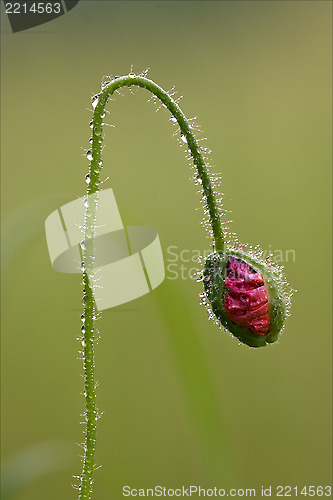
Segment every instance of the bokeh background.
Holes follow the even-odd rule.
[[[69,13],[39,27],[13,34],[5,14],[2,18],[2,464],[3,500],[53,500],[76,498],[72,476],[80,473],[80,449],[76,443],[82,443],[82,368],[78,353],[82,294],[79,276],[56,273],[50,265],[44,232],[44,220],[54,209],[84,194],[88,163],[83,152],[89,145],[90,98],[105,75],[118,75],[150,68],[149,76],[166,89],[176,86],[186,116],[198,116],[214,170],[222,175],[225,208],[231,210],[232,228],[241,241],[269,250],[292,251],[284,264],[288,280],[297,292],[293,298],[291,315],[279,343],[257,350],[242,346],[233,338],[217,329],[198,300],[202,286],[189,277],[195,262],[176,262],[184,267],[184,279],[169,272],[161,287],[135,301],[104,312],[98,324],[101,337],[96,353],[99,410],[104,413],[99,422],[96,461],[103,466],[96,473],[93,499],[122,499],[122,487],[145,488],[161,485],[172,488],[194,484],[206,488],[256,488],[259,497],[261,486],[278,486],[323,486],[331,484],[331,184],[331,2],[319,1],[82,1]],[[106,131],[103,175],[111,177],[103,187],[113,187],[125,224],[150,226],[158,230],[167,265],[170,245],[178,255],[188,249],[187,257],[209,249],[192,173],[165,109],[156,113],[147,93],[140,89],[133,95],[127,91],[110,103]]]

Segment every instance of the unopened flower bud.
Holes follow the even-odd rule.
[[[280,273],[267,263],[246,254],[238,250],[234,250],[228,253],[214,253],[208,256],[205,263],[203,279],[206,297],[215,316],[220,324],[242,342],[252,347],[260,347],[276,341],[281,330],[282,330],[287,313],[287,306],[288,298],[285,292]]]

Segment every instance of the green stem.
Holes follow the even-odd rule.
[[[105,106],[109,98],[118,88],[136,86],[146,89],[156,96],[172,114],[177,121],[183,138],[185,138],[201,183],[212,229],[214,251],[219,252],[224,252],[224,240],[218,206],[216,201],[206,165],[204,161],[201,149],[196,140],[188,121],[176,102],[160,87],[152,81],[142,76],[129,74],[115,79],[105,86],[101,92],[96,98],[92,123],[92,139],[91,160],[88,174],[86,178],[88,184],[85,220],[85,234],[82,246],[83,254],[84,311],[83,318],[83,334],[82,338],[83,350],[84,379],[86,403],[85,405],[86,435],[84,447],[83,468],[79,490],[79,500],[89,500],[91,492],[95,450],[97,413],[94,374],[94,320],[96,311],[93,295],[93,275],[94,253],[93,242],[95,231],[96,207],[96,199],[93,195],[98,192],[100,181],[99,177],[102,166],[102,129]]]
[[[137,86],[146,89],[156,96],[166,107],[176,119],[179,125],[182,136],[185,138],[193,160],[194,165],[197,170],[198,176],[201,180],[204,194],[209,212],[209,216],[213,234],[215,251],[224,251],[224,241],[218,206],[214,194],[213,189],[203,157],[201,149],[196,140],[188,121],[178,105],[170,96],[170,95],[155,83],[145,77],[133,75],[126,75],[112,81],[103,89],[98,98],[98,103],[95,108],[92,123],[93,127],[92,144],[92,159],[89,172],[90,178],[90,183],[88,187],[88,194],[95,193],[99,188],[99,174],[101,167],[102,122],[105,106],[109,97],[118,89],[122,87],[126,87]]]

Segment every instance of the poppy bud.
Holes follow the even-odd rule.
[[[205,263],[203,277],[206,299],[219,324],[229,331],[242,342],[251,347],[260,347],[276,341],[283,327],[287,312],[288,297],[284,288],[280,271],[267,263],[253,256],[249,256],[242,251],[235,249],[226,253],[213,253],[208,256]]]

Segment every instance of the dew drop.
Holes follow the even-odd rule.
[[[89,161],[92,161],[93,157],[92,154],[92,150],[90,149],[86,151],[86,156]]]
[[[173,123],[176,123],[177,121],[176,117],[175,117],[172,115],[170,119]]]
[[[181,134],[181,141],[185,144],[187,144],[187,140],[185,135],[183,134]]]
[[[102,131],[101,127],[96,127],[94,130],[94,134],[97,136],[101,136],[102,132]]]
[[[97,105],[99,100],[98,97],[96,98],[92,101],[92,105],[93,109],[95,109]]]
[[[88,173],[85,177],[85,180],[88,185],[91,181],[90,176]]]
[[[80,243],[80,245],[82,249],[82,250],[86,250],[86,245],[85,240],[82,240]]]

